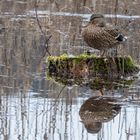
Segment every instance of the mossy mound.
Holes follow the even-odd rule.
[[[111,57],[105,58],[101,57],[97,57],[93,55],[83,55],[83,54],[78,56],[72,57],[67,56],[69,55],[53,56],[48,57],[49,66],[48,69],[49,69],[48,71],[50,76],[55,76],[71,78],[76,78],[76,77],[80,78],[84,78],[85,76],[90,77],[106,77],[117,78],[123,76],[131,75],[139,71],[138,67],[136,66],[134,62],[130,56],[124,57],[114,57],[116,58]]]
[[[80,85],[84,85],[88,86],[92,89],[100,89],[104,88],[109,89],[126,86],[131,84],[133,81],[133,79],[129,80],[124,79],[128,76],[133,76],[133,74],[137,73],[139,70],[130,56],[124,57],[114,57],[116,58],[108,57],[110,58],[97,57],[93,55],[85,55],[83,54],[78,56],[72,57],[67,56],[69,55],[56,56],[52,56],[48,57],[48,76],[52,78],[56,81],[64,84],[65,85],[75,85],[73,84]]]

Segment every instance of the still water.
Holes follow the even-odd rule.
[[[139,92],[136,93],[134,98],[132,95],[131,90],[118,90],[113,93],[110,90],[110,93],[106,92],[106,94],[104,97],[108,98],[110,97],[119,99],[114,103],[119,105],[120,108],[115,117],[111,117],[108,121],[101,121],[102,125],[98,133],[92,131],[88,131],[84,123],[81,119],[79,111],[84,102],[88,100],[90,97],[94,97],[98,95],[98,91],[92,91],[89,89],[81,89],[77,87],[69,88],[65,87],[61,93],[61,95],[59,91],[63,88],[61,85],[54,85],[60,87],[56,89],[58,90],[52,88],[47,91],[43,93],[38,93],[31,91],[25,94],[21,92],[13,95],[1,95],[0,100],[0,139],[3,140],[35,140],[33,139],[40,140],[86,140],[98,139],[101,140],[123,140],[127,139],[132,140],[138,140],[140,136],[140,124],[139,120],[140,116],[140,106],[139,108],[140,101]],[[101,117],[107,117],[106,113],[110,110],[105,110]],[[95,123],[91,119],[90,124]],[[96,108],[100,110],[100,106]]]
[[[35,10],[35,6],[33,1],[0,1],[0,56],[0,140],[139,140],[140,138],[140,81],[139,74],[136,75],[137,78],[128,86],[123,86],[113,89],[103,89],[103,97],[100,96],[100,91],[86,86],[80,86],[76,85],[70,86],[59,83],[52,79],[48,78],[46,73],[47,69],[47,57],[48,55],[44,47],[45,43],[44,34],[51,37],[48,43],[50,55],[59,55],[65,53],[72,55],[76,55],[85,52],[89,49],[83,41],[81,34],[81,28],[86,24],[90,14],[89,9],[93,9],[98,12],[105,13],[105,16],[108,22],[113,23],[116,18],[117,17],[117,24],[121,26],[126,32],[128,37],[128,41],[126,45],[121,51],[122,55],[130,54],[138,65],[140,61],[139,48],[140,44],[139,35],[140,15],[138,1],[133,2],[133,4],[122,1],[119,6],[118,13],[118,17],[112,10],[115,4],[111,1],[107,2],[103,0],[99,1],[83,1],[82,3],[78,1],[67,1],[63,0],[62,2],[58,1],[41,1],[38,5],[38,18],[40,22],[37,22],[37,18]],[[124,11],[121,5],[125,7],[125,5],[130,6]],[[81,8],[83,3],[85,7]],[[93,7],[90,6],[92,2]]]

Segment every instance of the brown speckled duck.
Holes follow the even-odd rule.
[[[118,104],[116,99],[112,99],[111,97],[106,97],[94,96],[96,97],[92,97],[85,101],[81,107],[79,113],[82,122],[85,126],[85,127],[89,133],[97,133],[101,130],[102,126],[102,123],[111,121],[114,117],[118,115],[121,110],[121,106]]]
[[[102,51],[102,55],[100,56],[103,56],[107,50],[111,48],[116,47],[120,44],[126,41],[127,38],[123,35],[122,31],[115,27],[109,26],[106,25],[104,18],[104,16],[100,14],[92,14],[92,17],[91,15],[90,20],[86,27],[84,27],[82,34],[83,37],[85,42],[91,47],[99,50]]]

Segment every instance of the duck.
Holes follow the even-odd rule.
[[[100,14],[92,14],[88,23],[83,29],[82,34],[82,36],[84,40],[87,44],[88,46],[92,48],[97,49],[101,52],[101,56],[104,56],[110,48],[117,48],[119,45],[124,43],[125,41],[126,43],[127,38],[124,34],[121,29],[120,29],[116,26],[110,25],[105,22],[105,18],[104,15]]]
[[[81,119],[81,121],[84,125],[88,133],[92,133],[93,134],[97,133],[101,130],[103,122],[104,123],[106,123],[110,121],[114,118],[119,114],[121,110],[121,105],[118,103],[117,99],[114,99],[110,97],[93,96],[85,101],[80,108],[79,113],[79,115]]]

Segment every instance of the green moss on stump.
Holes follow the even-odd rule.
[[[94,55],[89,55],[83,54],[78,56],[72,57],[67,56],[69,55],[63,54],[65,55],[57,56],[52,56],[48,57],[49,66],[48,69],[48,74],[51,76],[57,76],[63,78],[69,78],[67,79],[74,78],[85,78],[85,76],[89,78],[94,77],[105,77],[117,78],[123,76],[131,75],[139,71],[138,67],[136,66],[134,62],[130,56],[120,57],[116,57],[114,58],[110,57],[106,58],[102,57],[97,57]]]
[[[133,74],[137,73],[139,70],[130,56],[124,57],[117,57],[113,58],[109,57],[110,58],[97,57],[94,55],[87,55],[83,54],[78,56],[72,57],[67,56],[69,55],[56,56],[52,56],[48,57],[48,76],[55,80],[56,81],[65,85],[76,85],[74,84],[81,86],[85,85],[90,87],[92,89],[115,89],[119,87],[125,87],[131,85],[134,80],[133,78],[128,80],[127,81],[125,77],[129,76],[133,76]]]

